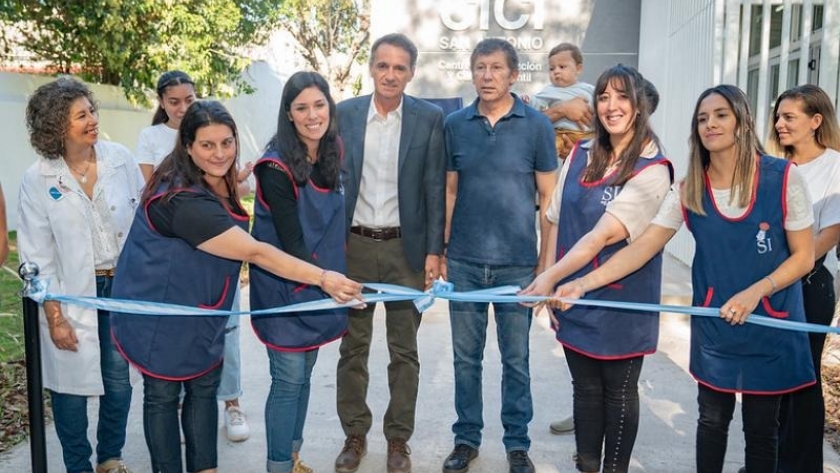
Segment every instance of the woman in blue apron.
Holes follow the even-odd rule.
[[[325,269],[342,272],[346,270],[344,200],[340,181],[341,149],[335,118],[335,104],[329,93],[329,84],[316,72],[297,72],[289,78],[283,89],[276,133],[255,168],[257,183],[254,226],[251,233],[257,240],[269,243],[294,256]],[[259,339],[266,345],[272,382],[265,409],[267,444],[267,470],[271,473],[312,473],[311,469],[301,462],[299,457],[310,392],[310,379],[320,346],[340,338],[347,328],[347,308],[300,313],[252,316],[252,325]],[[257,310],[322,299],[324,295],[320,288],[274,275],[255,267],[250,275],[252,309]]]
[[[829,325],[834,315],[835,298],[833,273],[837,270],[837,260],[834,249],[840,237],[840,131],[832,101],[824,91],[815,85],[807,84],[786,91],[777,98],[774,109],[775,125],[771,131],[770,149],[796,164],[805,181],[813,201],[814,221],[815,268],[801,280],[806,318],[808,322]],[[779,473],[822,473],[825,411],[821,380],[821,362],[826,333],[808,333],[817,383],[810,387],[783,396],[779,417]]]
[[[603,72],[595,88],[596,116],[595,139],[578,143],[564,163],[553,199],[546,215],[551,225],[545,254],[548,268],[524,291],[523,295],[550,295],[556,285],[589,273],[642,233],[655,215],[672,182],[672,165],[661,155],[659,142],[648,122],[650,106],[644,91],[644,78],[634,69],[620,65]],[[625,473],[628,469],[639,423],[638,381],[645,355],[655,352],[658,335],[658,314],[578,306],[552,320],[558,340],[562,342],[573,381],[574,397],[573,405],[578,471],[590,472],[604,471]],[[661,258],[658,254],[640,270],[610,286],[589,294],[589,298],[654,303],[660,298]]]
[[[757,138],[746,95],[733,85],[719,85],[700,94],[692,119],[688,173],[680,188],[672,189],[650,227],[640,237],[593,272],[558,288],[555,296],[579,297],[638,269],[660,252],[684,221],[697,243],[692,269],[693,305],[720,308],[720,318],[692,317],[690,370],[698,383],[699,415],[696,442],[696,466],[699,473],[721,473],[737,394],[741,392],[747,473],[775,473],[777,464],[778,415],[781,396],[816,383],[807,334],[744,323],[748,315],[805,321],[800,280],[814,265],[813,212],[806,186],[796,167],[783,160],[764,155]],[[555,300],[550,306],[566,306]]]
[[[176,144],[179,126],[190,104],[196,101],[196,84],[184,71],[170,70],[162,74],[158,79],[156,89],[158,101],[158,106],[153,116],[151,126],[142,129],[137,139],[135,150],[135,158],[146,181],[151,178],[153,171],[172,151]],[[217,399],[225,404],[224,422],[227,438],[234,442],[247,440],[251,434],[244,411],[240,407],[239,399],[242,393],[240,366],[241,366],[239,317],[230,317],[225,332],[225,352],[220,384]],[[240,197],[248,194],[251,190],[247,180],[251,172],[252,162],[239,168],[237,175],[237,190]],[[234,284],[235,295],[232,306],[235,311],[240,309],[239,284]]]
[[[153,173],[143,197],[118,265],[112,297],[222,310],[230,310],[242,260],[257,265],[277,275],[320,287],[337,301],[344,302],[360,297],[360,286],[340,274],[299,260],[268,244],[256,241],[247,232],[248,215],[238,202],[235,163],[238,157],[238,139],[234,120],[219,102],[201,101],[191,105],[181,123],[175,149]],[[181,473],[182,469],[177,412],[180,390],[184,388],[182,419],[186,450],[186,469],[190,472],[214,472],[217,465],[217,419],[216,393],[220,380],[227,317],[187,316],[151,316],[112,312],[112,334],[119,350],[144,376],[144,430],[154,473]]]

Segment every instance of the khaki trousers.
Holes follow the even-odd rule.
[[[390,357],[388,368],[388,382],[390,393],[390,401],[383,420],[383,428],[386,439],[409,439],[413,433],[420,367],[417,346],[417,332],[421,317],[411,301],[385,303],[387,340]],[[362,310],[350,310],[348,331],[341,341],[340,354],[337,370],[337,410],[345,435],[366,436],[372,425],[372,414],[366,400],[370,376],[368,362],[373,330],[373,304]],[[385,241],[378,241],[350,233],[347,253],[348,277],[360,282],[376,282],[397,284],[422,290],[424,283],[423,271],[415,272],[409,266],[404,255],[401,239],[397,238]]]

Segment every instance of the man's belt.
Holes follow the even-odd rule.
[[[401,231],[400,227],[371,228],[360,226],[352,226],[350,232],[355,234],[378,241],[383,241],[401,237]]]

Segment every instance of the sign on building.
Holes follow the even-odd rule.
[[[497,37],[510,42],[518,50],[520,77],[514,91],[532,94],[548,84],[547,55],[552,47],[562,42],[570,42],[578,45],[584,53],[584,81],[593,82],[603,69],[619,62],[635,66],[638,58],[640,0],[373,0],[372,6],[371,40],[390,32],[400,32],[411,38],[419,49],[417,72],[408,90],[413,94],[426,97],[462,96],[468,101],[476,96],[471,81],[469,58],[475,45],[484,38]]]

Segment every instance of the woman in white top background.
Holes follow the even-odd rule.
[[[188,107],[196,100],[195,83],[185,72],[174,70],[163,73],[158,80],[156,89],[159,105],[153,117],[152,126],[143,129],[138,138],[135,155],[146,182],[165,156],[173,150],[181,121]]]
[[[786,91],[777,98],[773,113],[775,122],[770,132],[768,147],[772,154],[783,157],[796,164],[813,200],[814,224],[815,268],[801,280],[806,318],[808,322],[829,326],[834,315],[835,299],[833,275],[838,265],[834,250],[840,238],[840,142],[840,130],[831,100],[823,90],[813,85],[802,85]],[[779,418],[779,473],[823,473],[823,432],[825,413],[820,371],[825,334],[809,333],[810,346],[817,380],[816,385],[785,395],[782,399]]]

